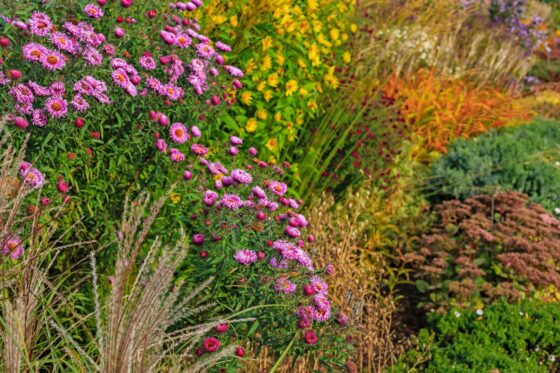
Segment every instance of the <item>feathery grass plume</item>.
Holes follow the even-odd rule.
[[[60,272],[56,278],[52,278],[49,273],[62,251],[81,245],[80,243],[64,246],[58,246],[59,240],[54,238],[54,233],[57,229],[56,222],[62,212],[62,207],[39,206],[38,199],[32,187],[22,180],[20,166],[23,161],[24,148],[18,152],[10,145],[9,136],[3,132],[4,121],[0,121],[0,243],[3,247],[16,236],[22,251],[15,257],[5,252],[1,253],[0,278],[1,283],[0,298],[0,345],[2,352],[0,371],[15,372],[45,368],[44,361],[52,358],[57,355],[52,353],[59,340],[48,340],[49,330],[46,320],[52,314],[56,315],[60,307],[67,307],[67,302],[73,298],[60,296],[61,287],[69,271]]]
[[[93,343],[86,345],[79,342],[68,329],[59,324],[51,322],[73,350],[72,354],[78,366],[107,373],[128,372],[181,371],[198,371],[233,355],[234,345],[206,358],[195,358],[195,347],[202,337],[225,320],[215,320],[199,325],[181,327],[177,326],[190,316],[202,313],[215,305],[211,303],[190,307],[197,295],[213,281],[211,277],[183,299],[179,296],[182,283],[176,283],[174,276],[187,252],[186,241],[184,234],[173,247],[162,246],[158,238],[148,245],[146,255],[141,254],[146,245],[146,236],[169,194],[169,192],[154,203],[150,203],[149,197],[145,194],[132,203],[127,198],[117,243],[118,249],[114,275],[110,276],[111,288],[104,294],[100,289],[95,253],[90,254],[90,262],[92,270],[94,312],[81,318],[77,323],[84,323],[94,316],[96,330]],[[249,318],[228,320],[228,323],[254,321]]]
[[[527,55],[526,49],[521,46],[502,29],[491,24],[485,8],[471,7],[463,8],[458,2],[449,0],[412,0],[403,3],[385,0],[364,1],[356,13],[362,17],[356,22],[364,26],[354,42],[356,47],[353,58],[356,63],[358,76],[374,75],[379,78],[392,75],[403,76],[413,73],[420,68],[430,67],[458,78],[464,78],[481,85],[490,84],[504,87],[511,86],[512,80],[519,82],[525,77],[535,62],[535,58]]]

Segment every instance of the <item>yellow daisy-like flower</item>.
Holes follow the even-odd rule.
[[[353,23],[350,27],[351,32],[353,32],[353,33],[357,32],[357,28],[358,29],[356,24]]]
[[[313,22],[313,31],[317,33],[321,31],[322,27],[322,23],[320,21],[316,20],[314,21]]]
[[[171,192],[170,197],[171,202],[175,204],[179,203],[181,200],[181,196],[178,194],[174,192]]]
[[[309,48],[308,53],[308,57],[312,64],[312,66],[317,66],[321,64],[320,57],[320,52],[318,47],[316,43],[313,43]]]
[[[237,15],[235,15],[230,18],[230,22],[231,26],[236,27],[238,26],[238,19]]]
[[[299,58],[297,62],[300,67],[302,68],[306,68],[307,66],[307,65],[303,59],[301,58]]]
[[[277,87],[278,85],[278,75],[279,74],[273,73],[269,75],[267,81],[269,86],[273,87]]]
[[[313,112],[316,112],[318,108],[318,106],[315,100],[311,100],[313,101],[309,101],[307,105],[308,109],[309,109]]]
[[[349,51],[345,51],[347,52],[344,52],[343,57],[343,61],[346,63],[350,63],[351,61],[351,55]]]
[[[298,85],[297,81],[292,79],[287,82],[285,87],[286,89],[286,96],[292,96],[293,93],[297,91],[298,87]]]
[[[262,40],[262,47],[263,51],[267,51],[268,49],[272,48],[273,44],[273,41],[271,37],[269,35]]]
[[[257,91],[262,92],[266,87],[266,82],[264,81],[260,81],[257,86],[257,88],[256,86]]]
[[[268,90],[264,92],[263,96],[266,102],[269,102],[273,95],[273,92],[270,90]]]
[[[267,111],[263,108],[262,108],[258,110],[256,114],[258,118],[262,120],[266,120],[268,116],[268,115]]]
[[[254,118],[249,118],[245,126],[245,130],[250,133],[255,131],[257,128],[257,120]]]
[[[260,67],[262,71],[269,71],[272,66],[272,61],[270,56],[269,55],[265,55],[267,56],[264,56],[261,63],[261,67]]]
[[[318,4],[317,0],[308,0],[308,8],[310,11],[314,11],[318,9]]]
[[[240,101],[244,104],[246,105],[250,105],[251,104],[253,99],[253,95],[252,93],[248,91],[244,91],[241,95]]]
[[[274,116],[274,120],[278,122],[280,122],[282,118],[282,116],[281,112],[276,112]]]
[[[283,65],[285,61],[285,59],[282,53],[281,52],[277,52],[276,55],[277,62],[279,65]]]
[[[301,125],[303,124],[304,120],[303,121],[303,116],[298,116],[296,119],[296,124]]]
[[[273,151],[277,149],[278,145],[278,141],[274,138],[272,138],[267,141],[266,146],[269,150]]]
[[[299,94],[303,96],[305,96],[309,94],[309,93],[305,88],[301,88],[299,91]]]
[[[340,31],[336,28],[334,28],[330,30],[329,35],[330,33],[330,38],[334,41],[338,40],[340,36]]]
[[[222,23],[226,22],[227,18],[225,15],[215,15],[217,16],[213,16],[211,19],[214,24],[217,25],[224,24]]]

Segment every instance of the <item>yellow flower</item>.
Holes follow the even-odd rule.
[[[238,20],[237,15],[235,15],[230,18],[230,22],[231,26],[236,27],[238,26]]]
[[[318,33],[319,32],[321,31],[322,27],[322,23],[319,21],[315,20],[314,22],[313,20],[313,28],[314,32]]]
[[[266,120],[268,115],[267,111],[263,108],[260,109],[256,112],[258,118],[262,120]]]
[[[270,90],[266,90],[268,91],[265,91],[263,96],[266,102],[269,102],[273,95],[273,92]]]
[[[179,203],[181,200],[181,196],[178,194],[174,192],[171,192],[170,196],[170,200],[175,204]]]
[[[282,116],[281,112],[276,112],[276,114],[274,116],[274,120],[278,122],[280,122],[282,118]]]
[[[288,136],[288,140],[289,142],[293,142],[295,141],[295,137],[294,133],[289,133]]]
[[[272,61],[270,56],[268,55],[267,55],[263,57],[261,64],[261,70],[264,71],[269,71],[272,66]]]
[[[301,58],[299,58],[297,62],[300,67],[302,68],[306,68],[307,66],[307,65],[303,59]]]
[[[329,34],[330,34],[331,39],[335,41],[339,39],[340,35],[340,31],[336,28],[332,28],[334,29],[331,29]]]
[[[265,89],[266,85],[266,82],[262,81],[261,80],[257,86],[257,91],[261,92]]]
[[[356,31],[357,33],[357,25],[353,23],[350,27],[351,32],[355,33]]]
[[[318,47],[316,43],[314,43],[309,47],[308,56],[312,64],[312,66],[317,66],[321,64],[320,57],[320,52]]]
[[[262,40],[262,47],[263,51],[265,51],[271,48],[273,44],[273,41],[271,37],[269,35]]]
[[[249,132],[254,132],[257,128],[257,120],[254,118],[250,118],[247,122],[245,128],[246,131]]]
[[[244,91],[241,96],[241,102],[246,105],[250,105],[252,102],[253,97],[251,92],[247,91]]]
[[[219,25],[223,23],[227,20],[227,17],[224,15],[217,15],[212,17],[212,21],[215,25]]]
[[[298,87],[298,85],[297,81],[292,79],[287,82],[285,87],[286,89],[286,96],[292,96],[293,93],[297,91]]]
[[[318,108],[318,106],[315,100],[310,100],[307,105],[308,109],[309,109],[313,112],[315,112]]]
[[[250,59],[244,69],[246,74],[249,74],[255,69],[256,65],[255,61],[252,59]]]
[[[328,40],[327,41],[325,37],[322,33],[317,37],[317,41],[321,44],[327,47],[331,47],[333,45]]]
[[[285,61],[285,59],[282,53],[281,52],[277,52],[276,55],[277,62],[279,65],[283,65]]]
[[[273,151],[277,148],[278,144],[277,140],[274,138],[271,139],[270,138],[266,144],[266,146],[269,150]]]
[[[313,11],[317,10],[318,6],[318,4],[317,0],[308,0],[308,9],[312,11]]]
[[[273,73],[269,75],[267,81],[269,85],[273,87],[277,87],[278,83],[278,75],[275,73]]]
[[[349,51],[345,51],[347,52],[344,52],[343,57],[343,61],[346,63],[350,63],[351,61],[351,55]]]
[[[305,88],[301,88],[299,91],[299,94],[303,96],[305,96],[309,94],[309,93]]]
[[[304,121],[302,116],[298,116],[296,119],[296,124],[301,125],[302,125]]]

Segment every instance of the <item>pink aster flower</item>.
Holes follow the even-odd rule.
[[[231,172],[231,177],[236,181],[242,184],[250,184],[253,180],[252,176],[247,172],[243,170],[239,169],[236,169]]]
[[[87,111],[90,107],[89,103],[79,94],[78,94],[73,97],[71,104],[76,111],[81,113]]]
[[[33,103],[34,101],[34,96],[33,91],[24,84],[17,84],[17,85],[10,89],[9,94],[19,103]]]
[[[31,33],[38,36],[44,36],[48,35],[51,30],[52,32],[53,25],[51,20],[46,14],[38,12],[34,12],[28,22]]]
[[[34,43],[29,43],[25,45],[24,45],[22,49],[22,52],[25,59],[29,61],[36,62],[40,61],[40,60],[47,52],[47,48],[40,44]]]
[[[92,66],[101,66],[103,59],[102,55],[97,51],[97,49],[88,46],[85,51],[83,56],[86,61],[86,63]]]
[[[287,235],[292,238],[296,238],[300,237],[301,233],[298,228],[293,227],[289,225],[287,227],[286,225],[285,231],[286,235]]]
[[[276,281],[276,282],[274,286],[274,290],[278,293],[290,294],[295,292],[296,290],[296,285],[287,278],[285,277],[279,277]]]
[[[322,322],[326,321],[330,318],[331,314],[331,310],[330,306],[323,309],[316,308],[314,314],[314,320],[319,321],[317,322]]]
[[[296,312],[296,316],[301,319],[308,320],[312,320],[314,315],[315,310],[313,306],[299,306]]]
[[[97,19],[103,17],[104,13],[102,9],[99,7],[93,4],[88,4],[84,7],[84,11],[87,16],[91,18]]]
[[[269,186],[269,189],[275,194],[279,196],[283,196],[287,191],[287,185],[284,183],[276,181],[272,181]]]
[[[221,202],[222,205],[229,209],[234,210],[236,210],[240,208],[243,204],[243,203],[240,197],[234,194],[227,194],[227,193],[222,196]]]
[[[241,69],[238,68],[230,65],[225,65],[224,68],[231,76],[235,77],[242,78],[244,75]]]
[[[60,96],[62,95],[66,92],[66,88],[63,82],[59,81],[55,81],[57,82],[53,82],[49,87],[49,91],[52,93],[50,94],[56,96]]]
[[[78,53],[80,48],[78,44],[67,35],[61,32],[53,32],[50,36],[50,40],[56,48],[74,54]]]
[[[200,144],[193,144],[191,147],[191,151],[195,154],[199,156],[202,156],[207,154],[208,153],[208,149],[204,146]]]
[[[165,152],[163,151],[167,150],[167,144],[164,139],[160,139],[156,141],[156,148],[161,152]]]
[[[183,49],[183,48],[187,48],[191,45],[192,41],[191,37],[190,37],[186,34],[178,34],[175,40],[175,44],[179,47]]]
[[[167,84],[163,86],[162,86],[161,90],[169,99],[174,101],[178,100],[184,96],[184,91],[182,88],[177,86],[173,84]]]
[[[48,50],[41,56],[40,61],[43,67],[51,71],[55,70],[59,70],[63,69],[66,65],[66,61],[64,55],[57,51],[52,50]]]
[[[48,111],[49,115],[55,118],[61,118],[65,116],[68,112],[68,108],[67,101],[60,97],[53,96],[47,99],[45,103],[46,110]]]
[[[50,96],[52,93],[50,89],[50,88],[42,86],[37,83],[33,81],[29,81],[27,84],[28,87],[32,89],[33,93],[38,96],[43,96],[41,97]]]
[[[243,144],[243,140],[240,138],[236,136],[231,136],[230,139],[230,143],[233,145],[241,145]]]
[[[214,49],[207,44],[203,43],[199,43],[196,47],[196,49],[198,56],[207,60],[211,58],[215,53]]]
[[[326,282],[319,277],[318,276],[314,276],[310,279],[310,283],[313,288],[317,294],[325,294],[327,291],[328,286],[327,286]]]
[[[176,122],[178,123],[173,123],[170,127],[170,135],[172,139],[175,143],[180,143],[180,144],[184,143],[189,140],[190,137],[187,131],[187,129],[182,123]]]
[[[203,342],[204,349],[208,352],[214,352],[218,350],[220,346],[220,342],[217,338],[213,337],[207,337]]]
[[[2,252],[5,256],[9,256],[10,258],[14,260],[19,258],[23,255],[24,249],[22,242],[19,238],[14,236],[9,238],[5,240],[2,246]]]
[[[180,162],[185,160],[185,155],[178,150],[174,148],[171,148],[169,151],[169,156],[172,162]]]
[[[266,194],[264,190],[258,186],[256,186],[252,188],[252,192],[257,198],[263,200],[261,199],[266,199]]]
[[[202,133],[200,129],[196,126],[191,126],[191,131],[192,135],[196,138],[198,138],[202,136]]]
[[[152,70],[156,69],[156,63],[154,59],[149,55],[144,55],[140,58],[139,63],[140,65],[143,69],[148,70]]]
[[[228,45],[220,41],[219,41],[215,43],[216,48],[219,50],[226,52],[231,52],[232,48]]]
[[[208,206],[212,206],[219,197],[219,196],[216,192],[209,190],[208,190],[204,193],[204,197],[203,199],[204,203]]]
[[[118,68],[112,72],[112,78],[115,83],[120,87],[123,88],[127,88],[131,83],[127,73],[126,72],[123,68]]]
[[[40,188],[44,183],[44,177],[42,173],[38,170],[34,168],[30,168],[29,170],[24,173],[24,179],[23,177],[24,182],[33,188]]]
[[[42,127],[46,126],[47,122],[47,117],[45,111],[41,109],[35,109],[33,112],[32,117],[32,121],[33,125],[40,127]]]
[[[314,297],[313,301],[316,308],[324,311],[326,310],[330,310],[330,303],[329,301],[324,294],[318,294]]]
[[[256,262],[258,258],[257,259],[257,255],[254,251],[250,250],[238,250],[234,255],[234,259],[239,263],[245,265],[249,265]]]

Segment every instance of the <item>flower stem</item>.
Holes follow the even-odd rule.
[[[274,365],[271,369],[269,373],[274,373],[288,353],[294,343],[296,338],[296,334],[295,333],[290,342],[283,352],[282,353]]]

